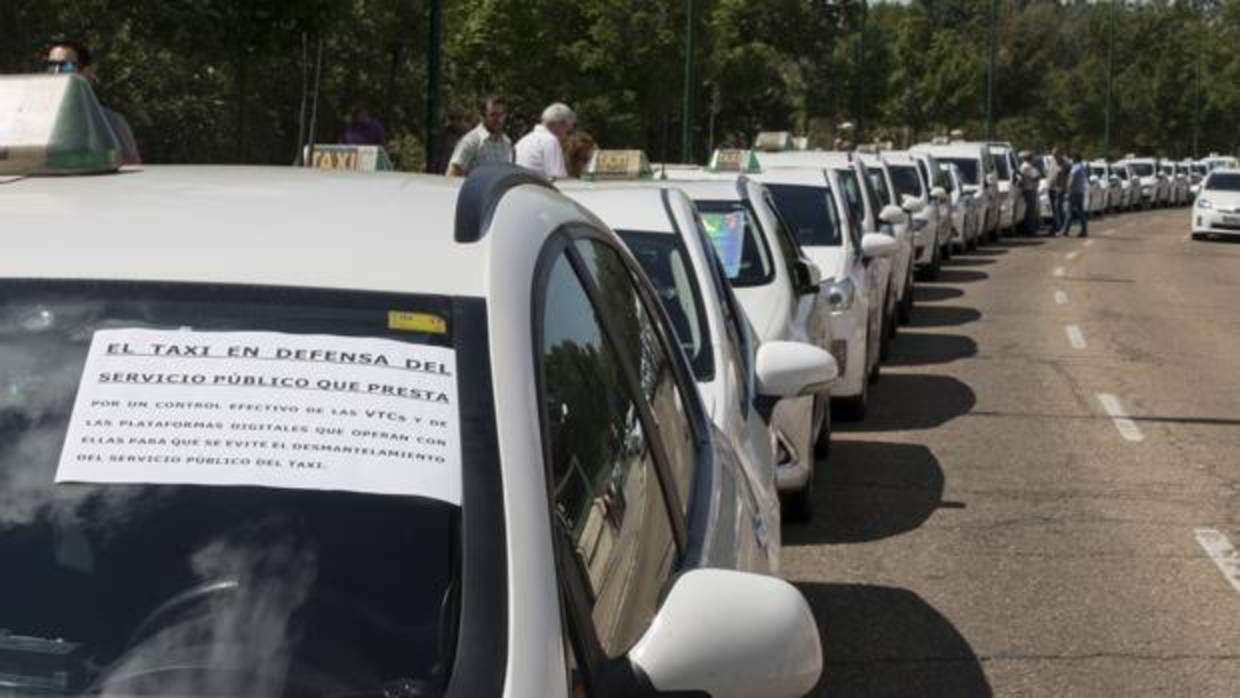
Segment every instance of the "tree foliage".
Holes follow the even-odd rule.
[[[58,3],[0,1],[0,72],[35,71],[50,36],[78,36],[97,52],[101,99],[128,116],[148,161],[286,163],[295,157],[304,79],[321,40],[325,57],[315,134],[320,141],[334,140],[353,105],[365,106],[386,125],[397,163],[412,169],[422,165],[427,101],[428,0],[172,0],[157,4],[99,0]],[[864,121],[866,138],[923,139],[957,127],[980,136],[984,130],[991,0],[922,0],[864,5],[858,0],[697,0],[693,135],[696,155],[719,143],[746,143],[758,129],[789,129],[827,139],[842,120]],[[1057,145],[1099,154],[1106,125],[1107,49],[1114,9],[1111,155],[1134,151],[1182,155],[1239,149],[1240,133],[1233,125],[1240,104],[1240,0],[1148,0],[1118,3],[999,0],[996,26],[993,135],[1034,147]],[[686,11],[683,0],[444,0],[442,120],[435,126],[458,132],[473,125],[478,96],[494,92],[507,98],[514,138],[530,127],[545,104],[564,100],[579,110],[581,125],[606,147],[643,147],[656,159],[680,157]],[[864,66],[859,62],[864,27]]]

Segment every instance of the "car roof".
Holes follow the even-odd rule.
[[[590,210],[613,229],[666,233],[671,234],[675,232],[668,211],[663,202],[663,187],[653,186],[648,181],[628,182],[584,182],[563,180],[556,185],[567,195]]]
[[[982,148],[988,148],[987,144],[974,142],[954,142],[952,143],[923,143],[915,145],[912,149],[926,152],[936,155],[942,155],[956,157],[962,156],[977,159],[982,158]]]
[[[754,180],[767,184],[789,184],[825,187],[829,187],[829,183],[823,167],[784,167],[772,168],[753,176]]]
[[[789,151],[759,154],[759,162],[764,169],[789,167],[852,168],[852,156],[849,152],[836,151],[808,150],[806,151]]]
[[[1218,167],[1210,171],[1209,175],[1219,174],[1223,174],[1240,175],[1240,168],[1228,167]]]
[[[454,241],[455,208],[462,180],[435,176],[268,167],[193,166],[147,166],[102,176],[25,179],[0,186],[0,215],[12,239],[0,259],[0,278],[102,279],[275,285],[483,296],[485,266],[479,263],[478,245]]]

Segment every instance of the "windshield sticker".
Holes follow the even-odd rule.
[[[725,270],[726,275],[731,279],[736,277],[740,271],[745,223],[744,211],[737,210],[728,213],[702,212],[701,217],[705,228]]]
[[[388,312],[388,328],[392,330],[418,332],[432,334],[445,334],[447,330],[447,323],[445,319],[432,313],[399,311],[392,310]]]
[[[454,349],[382,339],[264,332],[203,332],[176,330],[110,329],[94,333],[57,470],[56,482],[246,486],[424,496],[460,505],[461,496],[460,429]]]

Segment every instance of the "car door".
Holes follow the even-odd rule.
[[[548,496],[573,674],[572,691],[588,691],[646,632],[675,573],[690,566],[743,567],[764,558],[755,533],[760,524],[738,491],[721,489],[708,427],[683,357],[678,355],[657,300],[641,283],[635,265],[603,235],[583,229],[553,239],[541,258],[536,281],[534,334]],[[717,494],[727,505],[707,528],[691,518]]]
[[[855,168],[851,168],[837,170],[837,176],[844,199],[848,206],[851,230],[857,231],[857,254],[865,268],[864,278],[866,287],[861,291],[867,306],[867,321],[869,342],[867,348],[867,368],[873,366],[877,360],[882,327],[882,318],[885,284],[884,270],[879,260],[864,257],[861,253],[861,239],[869,231],[866,226],[864,189],[861,178]]]

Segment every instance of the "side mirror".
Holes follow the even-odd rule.
[[[904,195],[902,206],[903,210],[910,214],[916,214],[922,212],[926,206],[926,202],[919,198],[908,195]]]
[[[811,261],[800,257],[794,264],[793,270],[795,287],[800,295],[806,295],[818,292],[821,282],[821,272],[818,266]]]
[[[904,210],[894,205],[889,204],[880,211],[879,218],[881,222],[890,225],[897,225],[906,221],[906,215]]]
[[[793,585],[774,577],[721,569],[694,569],[677,578],[649,629],[627,657],[658,692],[734,698],[748,697],[795,698],[806,695],[815,686],[822,671],[822,649],[817,627],[807,601]]]
[[[801,342],[783,341],[771,341],[760,344],[756,355],[755,370],[758,393],[766,397],[777,398],[796,397],[824,392],[839,376],[838,364],[830,353],[816,346]]]
[[[937,186],[931,189],[931,196],[939,200],[944,200],[948,198],[948,194],[945,188]]]
[[[888,235],[880,233],[867,233],[862,237],[861,246],[862,255],[866,258],[877,258],[894,256],[898,249],[898,243],[894,238]]]

